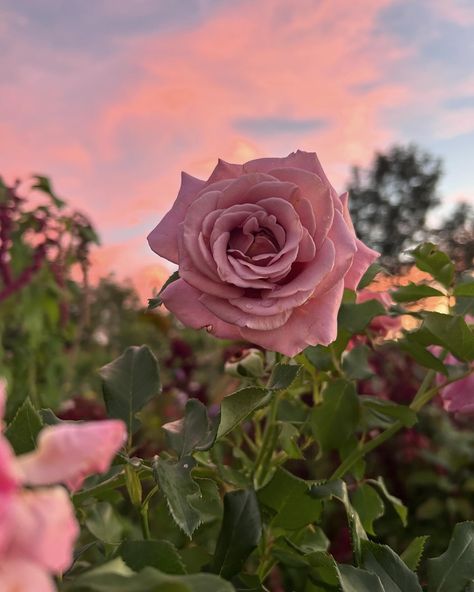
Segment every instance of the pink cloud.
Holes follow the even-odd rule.
[[[247,0],[223,5],[197,25],[113,38],[112,50],[95,54],[71,48],[62,52],[25,36],[25,21],[13,14],[3,15],[8,25],[0,29],[9,55],[0,56],[0,66],[5,73],[0,94],[2,172],[9,176],[38,172],[52,175],[57,191],[89,214],[106,238],[105,245],[94,255],[95,275],[114,269],[121,276],[149,277],[150,266],[161,266],[146,245],[145,236],[169,207],[177,193],[180,169],[205,178],[219,157],[238,162],[269,154],[282,156],[297,148],[317,151],[331,179],[342,191],[350,163],[367,164],[375,148],[382,148],[399,136],[385,116],[390,109],[435,110],[451,91],[427,72],[411,85],[386,77],[391,66],[407,60],[415,49],[382,32],[378,18],[382,10],[392,4],[392,0],[362,0],[352,4],[344,0],[298,0],[263,0],[257,3]],[[238,120],[261,118],[322,121],[327,125],[288,134],[264,134],[238,128]],[[116,11],[115,3],[107,2],[101,9]],[[121,12],[136,9],[120,7]],[[455,125],[446,119],[446,127]]]

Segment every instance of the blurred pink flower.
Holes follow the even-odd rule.
[[[184,324],[196,328],[205,327],[217,337],[243,339],[290,356],[295,355],[309,345],[328,344],[335,340],[337,331],[337,315],[344,287],[355,289],[361,277],[377,254],[357,239],[349,214],[347,193],[339,196],[329,182],[315,154],[298,151],[284,158],[266,158],[253,160],[241,165],[220,161],[207,181],[200,180],[183,173],[180,191],[172,208],[148,237],[151,248],[160,255],[179,265],[180,279],[167,286],[161,296],[165,304]]]
[[[30,453],[23,455],[18,459],[18,463],[24,483],[31,485],[46,485],[60,482],[65,484],[72,491],[79,489],[86,477],[94,473],[101,473],[106,471],[117,451],[125,441],[125,428],[123,422],[116,420],[105,420],[100,422],[72,423],[66,423],[44,428],[38,438],[37,449]]]
[[[451,383],[447,385],[439,391],[442,401],[444,409],[449,412],[457,414],[466,415],[474,414],[474,374],[471,374],[466,377]],[[442,362],[448,365],[457,366],[462,365],[460,361],[449,352]],[[436,383],[441,387],[446,381],[446,377],[441,374],[436,374]],[[430,346],[430,350],[432,354],[438,357],[442,350],[440,346]],[[465,320],[468,322],[473,317],[469,317]],[[469,367],[473,369],[472,362]]]
[[[440,395],[442,399],[444,409],[449,412],[458,414],[467,415],[474,414],[474,374],[471,374],[466,377],[449,384],[440,390]],[[456,366],[462,363],[451,354],[448,354],[443,363]],[[437,378],[438,385],[442,385],[447,379],[442,375],[438,373]]]
[[[474,374],[472,374],[467,377],[450,384],[443,388],[440,393],[443,400],[443,405],[446,410],[450,412],[464,414],[474,414]]]
[[[0,433],[0,591],[8,592],[54,592],[55,588],[50,574],[63,572],[71,564],[74,543],[79,533],[79,529],[68,493],[63,487],[59,486],[31,490],[23,489],[22,485],[51,485],[63,482],[72,489],[78,489],[87,475],[107,470],[113,457],[124,441],[126,434],[125,426],[122,422],[111,420],[89,424],[66,424],[44,428],[38,439],[39,449],[16,458],[7,439]],[[3,413],[6,396],[5,382],[0,379],[0,409]]]

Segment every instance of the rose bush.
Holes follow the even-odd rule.
[[[205,327],[217,337],[243,339],[293,357],[309,345],[328,344],[335,340],[337,332],[337,314],[345,287],[355,289],[361,277],[377,255],[357,238],[350,218],[347,193],[339,196],[329,182],[315,154],[299,151],[284,158],[262,158],[239,165],[219,161],[207,182],[183,173],[181,187],[174,205],[148,237],[151,248],[158,254],[179,265],[180,279],[169,284],[160,295],[163,302],[184,324],[196,328]]]

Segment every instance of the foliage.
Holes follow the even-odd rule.
[[[239,343],[225,343],[223,348],[204,333],[182,330],[160,311],[144,312],[131,289],[117,286],[110,277],[89,291],[90,332],[83,331],[79,285],[67,279],[69,324],[47,334],[64,369],[51,382],[57,389],[67,375],[66,392],[76,394],[65,407],[45,389],[47,368],[40,367],[37,349],[24,350],[23,334],[12,346],[5,331],[2,343],[10,343],[10,362],[4,357],[3,364],[15,388],[5,434],[18,454],[30,451],[43,424],[103,417],[121,418],[127,425],[129,438],[107,474],[90,477],[72,497],[81,529],[73,564],[56,584],[64,592],[136,591],[309,592],[466,592],[474,581],[473,433],[468,418],[449,416],[440,403],[445,385],[459,383],[473,372],[474,338],[469,312],[474,303],[471,278],[459,275],[450,257],[431,242],[420,245],[410,252],[415,265],[430,276],[430,282],[396,288],[390,311],[376,298],[358,304],[355,293],[347,291],[339,313],[337,341],[327,347],[311,346],[293,359]],[[20,309],[24,315],[31,304],[29,290],[44,290],[55,283],[48,258],[41,272],[21,289]],[[20,364],[26,364],[23,351],[35,353],[35,386],[42,395],[23,393]],[[388,316],[412,321],[394,336],[374,330],[374,322]],[[52,212],[64,208],[43,177],[37,183],[53,199]],[[444,308],[434,311],[422,306],[425,298],[434,296]],[[64,350],[65,330],[71,332],[73,354]],[[8,314],[20,315],[10,307],[2,312],[2,324],[10,328]],[[363,281],[370,283],[372,269]]]

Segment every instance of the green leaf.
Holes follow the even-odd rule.
[[[333,591],[337,590],[339,592],[340,586],[340,573],[333,557],[328,552],[315,552],[306,556],[306,558],[311,567],[311,575],[320,585],[329,586],[321,589],[325,591],[329,590]]]
[[[401,405],[371,396],[360,396],[359,398],[362,404],[363,408],[369,409],[379,415],[382,415],[394,421],[397,420],[401,422],[406,427],[411,427],[417,423],[417,413],[407,406]]]
[[[261,582],[257,575],[242,574],[232,580],[232,584],[234,585],[236,592],[270,592]]]
[[[412,571],[416,571],[424,551],[425,545],[429,537],[427,536],[419,536],[414,538],[409,545],[401,555],[401,558],[404,562]]]
[[[50,197],[55,205],[58,209],[62,209],[66,205],[64,201],[61,199],[53,192],[50,180],[47,177],[39,175],[33,175],[33,179],[35,179],[36,183],[32,185],[32,189],[36,189],[45,193]]]
[[[281,390],[289,388],[295,379],[302,367],[302,366],[279,363],[274,366],[266,388],[274,390]]]
[[[460,315],[465,316],[469,315],[474,316],[474,297],[465,297],[457,296],[454,309],[455,314],[459,314]]]
[[[338,564],[338,568],[340,583],[342,588],[342,592],[386,592],[381,582],[379,577],[375,574],[351,565]]]
[[[438,249],[438,247],[432,243],[425,243],[410,252],[414,257],[416,265],[419,269],[428,273],[439,282],[446,287],[450,286],[454,278],[454,266],[448,255]]]
[[[289,534],[285,538],[285,539],[289,545],[301,553],[306,555],[316,552],[326,552],[329,547],[330,543],[328,538],[321,527],[312,524]]]
[[[168,507],[173,518],[180,529],[190,538],[201,522],[200,514],[193,504],[194,501],[201,497],[201,493],[198,484],[194,481],[191,475],[191,471],[196,463],[191,457],[184,457],[176,463],[169,462],[160,458],[155,459],[153,466],[154,476],[167,502]]]
[[[157,296],[152,298],[148,299],[148,309],[151,310],[157,308],[161,306],[163,302],[160,296],[167,286],[180,278],[179,271],[174,271],[168,278],[161,288]]]
[[[66,587],[67,592],[186,592],[236,592],[232,585],[216,575],[208,574],[178,575],[167,574],[151,567],[145,568],[137,574],[131,572],[118,558],[109,563],[98,567],[79,576]]]
[[[405,335],[405,339],[398,341],[399,347],[411,355],[412,358],[422,366],[434,370],[447,376],[447,370],[441,360],[435,356],[419,343],[416,340],[416,332],[414,333],[409,333]]]
[[[185,409],[185,415],[183,419],[163,425],[163,428],[166,432],[169,446],[177,453],[179,457],[187,456],[194,451],[204,451],[210,449],[216,438],[218,423],[217,421],[211,422],[208,416],[206,407],[197,399],[189,399],[186,404]]]
[[[146,405],[150,399],[161,391],[161,386],[158,363],[150,349],[145,345],[140,347],[136,346],[128,347],[120,357],[100,369],[104,399],[109,417],[124,420],[130,437],[140,425],[136,417],[136,413]]]
[[[422,328],[426,328],[437,340],[460,360],[469,361],[474,360],[474,333],[469,327],[461,316],[454,316],[433,312],[425,312],[423,315],[424,320]]]
[[[257,498],[253,490],[237,490],[224,494],[224,515],[221,529],[216,546],[216,551],[211,570],[226,578],[230,578],[239,572],[248,556],[256,547],[260,540],[262,527]]]
[[[385,509],[384,503],[376,490],[367,483],[362,483],[356,490],[352,498],[352,504],[358,513],[365,531],[374,536],[375,536],[373,525],[374,521],[383,516]]]
[[[298,440],[301,434],[300,430],[290,423],[285,422],[281,424],[278,438],[281,447],[288,456],[288,458],[295,459],[301,459],[305,457],[298,446]]]
[[[454,295],[457,297],[474,297],[474,281],[468,281],[457,284],[454,289]]]
[[[387,312],[381,303],[378,300],[372,299],[359,304],[351,303],[342,304],[338,316],[338,325],[350,332],[352,334],[362,333],[374,317],[387,314]]]
[[[218,439],[226,435],[242,422],[257,409],[267,404],[273,395],[266,388],[256,387],[245,387],[223,398],[221,405],[220,420],[217,435]]]
[[[361,541],[368,538],[361,522],[359,515],[350,502],[346,483],[340,479],[338,480],[328,481],[324,483],[313,485],[310,490],[310,495],[316,499],[322,500],[329,499],[335,499],[341,502],[344,506],[346,513],[352,541],[353,550],[357,563],[361,558]]]
[[[147,567],[153,567],[162,571],[168,574],[182,574],[186,573],[185,567],[177,550],[171,543],[165,540],[129,540],[122,543],[118,549],[117,553],[133,571],[138,572]]]
[[[436,296],[439,297],[444,295],[442,292],[426,284],[417,284],[410,282],[408,285],[399,287],[397,290],[391,292],[391,295],[394,301],[400,303],[416,301],[424,298]]]
[[[57,417],[52,410],[48,408],[44,408],[39,410],[39,414],[44,425],[48,425],[48,426],[61,424],[62,423],[66,420],[62,420]]]
[[[360,413],[360,404],[353,384],[343,379],[337,379],[327,384],[322,394],[323,402],[313,408],[311,416],[311,426],[315,437],[318,441],[323,451],[328,451],[341,448],[344,443],[354,432],[358,424]]]
[[[307,482],[293,475],[282,468],[278,468],[270,482],[258,492],[258,498],[260,503],[270,508],[276,513],[271,522],[272,526],[292,530],[298,529],[319,520],[322,510],[322,506],[320,502],[311,497],[310,493],[312,482]]]
[[[26,398],[7,427],[4,433],[6,437],[9,441],[17,455],[23,454],[34,450],[36,446],[36,439],[43,426],[42,419],[32,404],[29,398]]]
[[[392,506],[402,522],[405,527],[407,524],[407,519],[408,511],[405,505],[401,501],[400,499],[390,494],[388,490],[382,477],[378,477],[378,479],[368,479],[367,482],[379,488],[383,495],[386,499]]]
[[[385,271],[383,267],[377,263],[371,264],[362,277],[357,287],[357,292],[363,289],[372,283],[372,282],[379,273]]]
[[[369,365],[368,360],[371,351],[365,344],[361,344],[344,353],[342,357],[342,367],[347,378],[358,380],[367,379],[374,374]]]
[[[456,525],[447,550],[437,558],[429,559],[427,563],[428,581],[428,592],[464,592],[466,586],[474,580],[474,522],[464,522]]]
[[[123,527],[116,514],[112,505],[106,502],[99,502],[90,507],[85,523],[89,531],[98,539],[106,543],[115,545],[121,542],[121,536],[123,531]]]
[[[305,349],[304,352],[305,357],[310,361],[313,366],[319,370],[323,371],[327,371],[333,369],[333,362],[330,348],[320,345],[315,346],[310,346]]]
[[[379,545],[369,541],[362,541],[362,547],[363,567],[372,572],[378,576],[382,584],[384,592],[423,592],[417,577],[406,565],[387,545]]]

